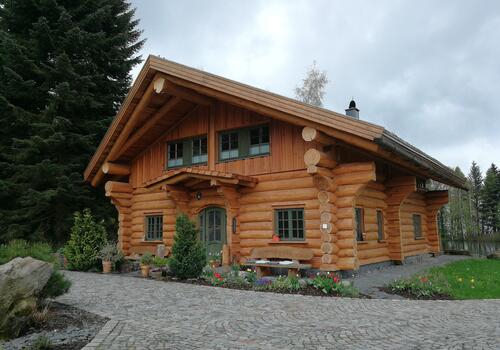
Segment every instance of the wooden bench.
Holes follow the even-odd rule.
[[[310,261],[313,257],[313,252],[311,249],[286,246],[269,246],[267,247],[261,247],[252,249],[250,259],[244,264],[248,266],[256,266],[257,278],[270,274],[270,267],[287,268],[288,270],[288,276],[296,276],[299,270],[311,268],[311,264],[305,264],[300,261]],[[271,261],[268,263],[258,263],[262,258]],[[293,261],[289,264],[279,264],[283,261]]]

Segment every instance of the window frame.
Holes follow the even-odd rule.
[[[150,242],[154,242],[163,241],[163,213],[149,213],[144,215],[144,241]],[[157,218],[157,221],[152,223],[153,227],[150,231],[150,220],[152,221]],[[150,238],[150,232],[153,233]]]
[[[205,134],[195,136],[186,138],[167,141],[166,146],[166,165],[165,169],[168,170],[185,167],[194,166],[206,165],[208,162],[208,149],[209,145],[208,140],[208,136],[209,135]],[[182,144],[183,152],[182,163],[181,165],[169,166],[170,154],[169,146],[174,144]],[[194,154],[193,156],[194,148],[194,142],[206,138],[206,146],[207,144],[206,154],[207,160],[198,162],[193,162]],[[201,150],[201,142],[200,144],[200,152]],[[200,154],[201,156],[205,154]]]
[[[268,156],[271,155],[271,128],[269,123],[264,124],[260,124],[231,129],[221,130],[217,131],[217,143],[218,141],[217,150],[217,162],[221,163],[238,160],[245,159]],[[265,127],[267,127],[268,131],[268,152],[263,152],[256,154],[250,154],[251,131],[255,129],[261,129]],[[222,139],[223,135],[231,134],[236,132],[238,136],[238,156],[227,158],[222,159]],[[259,143],[259,146],[266,143]],[[229,142],[231,143],[231,139]]]
[[[414,240],[420,240],[424,238],[423,234],[422,225],[422,214],[418,213],[414,213],[412,214],[413,232]],[[418,227],[418,231],[417,229]]]
[[[250,127],[248,132],[249,134],[249,146],[248,153],[250,157],[258,156],[267,155],[270,153],[270,132],[268,123],[263,125],[259,125],[254,127]],[[253,130],[258,130],[259,143],[258,144],[252,145],[252,131],[255,131]],[[256,146],[259,148],[259,152],[255,154],[251,154],[252,146]],[[263,132],[264,128],[267,128],[267,142],[263,142],[263,137],[264,133]],[[262,153],[261,148],[265,146],[266,144],[267,146],[267,151],[263,152]]]
[[[363,242],[364,240],[365,222],[364,221],[365,212],[363,207],[355,207],[354,210],[354,221],[355,225],[356,241],[359,242]],[[361,212],[360,217],[361,221],[359,226],[358,224],[358,211],[360,211]]]
[[[200,135],[202,136],[192,138],[190,139],[191,147],[191,164],[194,165],[206,164],[208,161],[208,139],[207,135]],[[199,147],[200,154],[196,156],[201,157],[206,156],[205,160],[194,162],[195,154],[194,155],[195,150],[195,144],[196,140],[200,142]],[[203,140],[205,140],[206,152],[204,153],[202,152],[203,144]]]
[[[378,242],[386,241],[385,240],[385,217],[384,213],[382,209],[376,209],[377,229],[377,238]]]
[[[305,209],[302,207],[286,207],[284,208],[274,208],[274,233],[280,237],[280,241],[306,241],[305,214]],[[279,215],[280,212],[287,212],[287,218],[286,220],[287,224],[287,233],[285,237],[280,234],[280,230],[279,223],[280,225]],[[302,237],[293,237],[294,226],[294,222],[299,222],[302,221],[302,227],[296,227],[297,233],[300,228],[302,232]],[[302,217],[299,220],[298,218],[294,219],[292,212],[300,212]]]

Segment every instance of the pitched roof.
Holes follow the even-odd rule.
[[[395,154],[405,161],[410,163],[426,172],[431,177],[439,181],[455,187],[465,188],[465,179],[457,175],[452,170],[441,163],[380,126],[369,122],[352,118],[336,112],[321,108],[212,74],[176,63],[159,57],[150,55],[144,65],[126,97],[121,107],[87,167],[84,173],[84,179],[89,182],[99,172],[101,167],[134,108],[155,74],[159,73],[165,75],[175,83],[188,88],[195,88],[199,93],[216,98],[226,99],[230,97],[236,99],[240,106],[250,108],[272,116],[276,113],[290,118],[297,124],[314,124],[318,129],[347,143],[354,141],[358,143],[369,143]]]

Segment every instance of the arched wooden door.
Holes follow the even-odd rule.
[[[205,245],[208,260],[221,260],[223,246],[226,242],[226,213],[223,208],[215,207],[208,207],[199,213],[200,235],[200,239]]]

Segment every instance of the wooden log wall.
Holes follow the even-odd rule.
[[[175,201],[167,196],[165,191],[158,188],[151,191],[145,188],[139,188],[134,190],[132,199],[131,214],[132,229],[130,242],[133,249],[139,252],[146,248],[154,252],[158,242],[150,242],[145,240],[145,217],[148,215],[161,214],[163,217],[163,238],[162,243],[171,248],[173,241],[177,208]]]
[[[354,205],[357,197],[360,195],[369,182],[376,181],[376,170],[374,162],[365,162],[361,163],[349,163],[341,164],[333,169],[335,188],[334,192],[336,199],[337,232],[336,233],[337,239],[336,243],[339,249],[338,253],[337,268],[344,270],[350,270],[357,269],[359,265],[357,254],[357,248],[355,230]]]
[[[430,191],[425,194],[427,215],[427,238],[430,251],[434,253],[439,253],[441,249],[441,245],[437,222],[437,214],[441,207],[448,203],[448,191]]]
[[[384,233],[387,234],[387,228],[385,222],[387,203],[386,204],[387,197],[384,184],[377,182],[370,182],[359,195],[355,198],[355,205],[364,208],[364,241],[357,241],[357,254],[359,265],[363,265],[382,262],[390,260],[389,254],[388,243],[386,239],[379,241],[378,236],[377,210],[381,210],[384,218]]]
[[[425,195],[422,193],[414,192],[407,196],[401,205],[400,212],[400,223],[403,257],[403,259],[410,256],[424,254],[429,252],[427,236],[427,215]],[[417,214],[421,215],[421,222],[422,238],[416,240],[414,236],[413,214]]]
[[[243,259],[249,258],[252,248],[275,244],[305,247],[313,250],[314,256],[311,262],[314,268],[319,268],[321,264],[321,259],[323,255],[320,227],[319,203],[317,198],[318,192],[313,183],[313,179],[303,170],[257,176],[260,182],[253,188],[241,188],[239,223],[240,253]],[[282,241],[278,243],[272,243],[271,241],[274,230],[274,221],[275,209],[288,208],[304,208],[305,222],[305,241],[300,243]]]
[[[387,235],[389,246],[389,255],[391,260],[396,261],[403,261],[404,257],[403,254],[400,225],[401,221],[400,216],[400,209],[401,205],[408,195],[416,191],[416,178],[412,176],[399,176],[386,181],[385,186],[386,184],[387,206],[386,213],[387,231],[386,235]]]
[[[120,249],[126,254],[128,254],[131,246],[131,239],[132,227],[131,216],[132,210],[131,208],[133,195],[132,192],[133,190],[129,183],[125,183],[112,181],[108,181],[105,185],[105,195],[110,198],[112,203],[118,211],[118,244]]]

